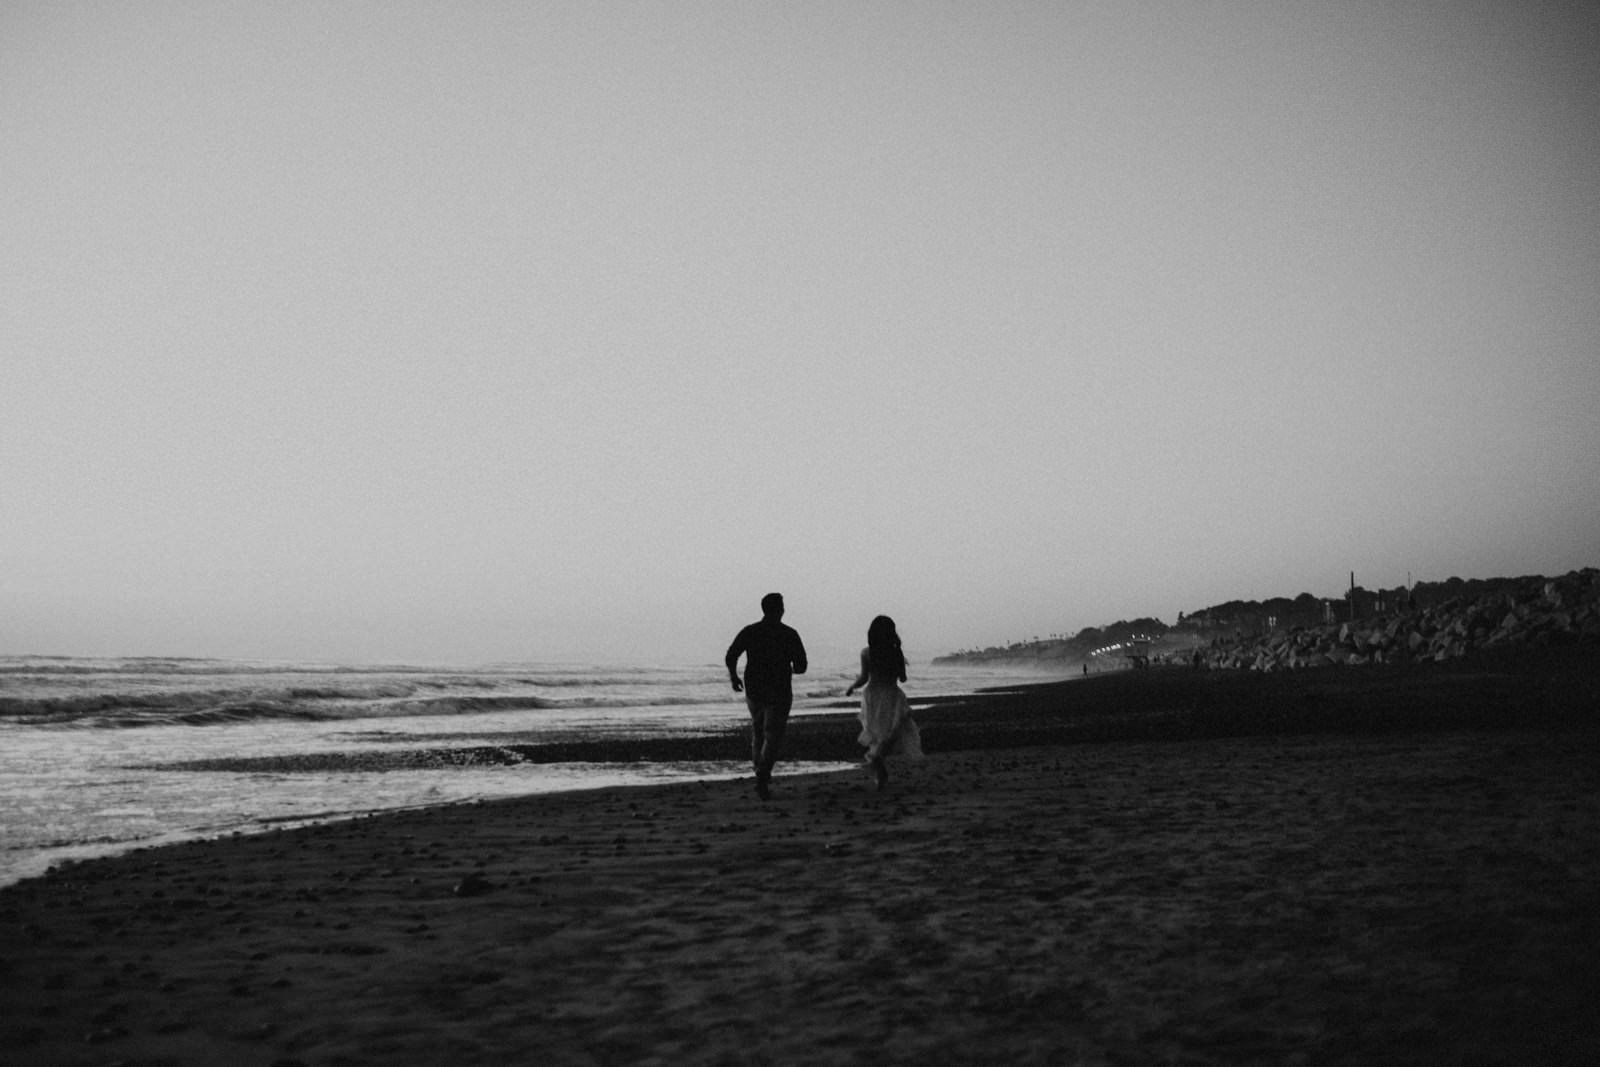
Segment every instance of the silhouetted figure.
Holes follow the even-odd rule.
[[[752,724],[752,755],[757,793],[764,800],[769,798],[771,774],[777,759],[792,704],[792,674],[804,674],[807,668],[806,654],[798,632],[781,622],[785,605],[781,594],[771,593],[761,599],[762,620],[744,627],[727,650],[725,658],[733,690],[744,693]],[[740,655],[746,656],[745,674],[742,684],[738,672]]]
[[[889,778],[886,760],[889,756],[923,759],[919,730],[911,715],[908,701],[898,683],[907,679],[905,660],[893,620],[886,616],[877,616],[869,626],[867,647],[862,650],[860,674],[847,690],[846,697],[863,685],[860,715],[862,728],[857,741],[866,748],[866,760],[873,772],[877,788],[882,790]]]

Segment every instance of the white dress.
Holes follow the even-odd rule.
[[[908,701],[895,678],[881,679],[869,676],[868,682],[862,689],[860,719],[862,728],[857,741],[866,748],[867,758],[884,757],[900,757],[916,760],[924,758],[917,724],[912,717]],[[862,653],[862,674],[869,672],[868,652],[864,649]]]

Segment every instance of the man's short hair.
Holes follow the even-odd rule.
[[[764,596],[760,603],[763,614],[770,615],[783,610],[784,604],[782,595],[775,592]]]

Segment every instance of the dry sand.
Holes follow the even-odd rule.
[[[66,867],[0,892],[0,1062],[8,1064],[547,1064],[1594,1063],[1600,1051],[1600,771],[1595,728],[1595,651],[1589,647],[1540,672],[1504,669],[1312,674],[1281,680],[1150,671],[927,711],[928,758],[876,794],[864,773],[786,775],[764,805],[743,781],[610,790],[457,806],[145,851]],[[1189,738],[1061,743],[1060,731],[1106,735],[1120,707],[1139,733]],[[1029,747],[956,747],[1030,737]],[[1372,708],[1395,711],[1387,727],[1373,726]]]

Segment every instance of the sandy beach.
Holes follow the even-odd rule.
[[[1600,741],[1596,649],[1585,645],[1528,658],[1430,668],[1315,671],[1273,676],[1177,671],[1134,672],[950,702],[921,711],[928,757],[876,793],[864,772],[781,774],[766,804],[742,781],[594,791],[460,805],[155,849],[65,867],[0,891],[0,1061],[9,1064],[857,1064],[1589,1063],[1600,1048]],[[834,758],[844,715],[797,730],[792,755]]]

